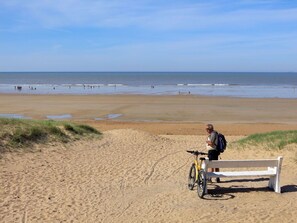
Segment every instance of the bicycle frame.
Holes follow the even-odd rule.
[[[197,181],[199,174],[204,167],[204,157],[202,157],[199,159],[198,160],[199,155],[207,155],[207,153],[205,153],[197,151],[191,151],[187,150],[187,152],[193,154],[195,157],[194,161],[191,166],[189,174],[188,183],[188,188],[191,190],[193,190],[194,187],[197,182]]]
[[[194,163],[196,167],[196,179],[198,179],[198,172],[202,169],[203,169],[205,165],[204,166],[204,161],[203,157],[199,162],[198,157],[200,155],[195,155],[195,158]]]

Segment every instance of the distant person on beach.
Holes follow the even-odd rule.
[[[218,158],[220,154],[218,150],[216,148],[218,144],[218,134],[214,129],[213,125],[211,124],[207,124],[206,126],[206,130],[208,134],[208,136],[206,142],[206,147],[208,151],[208,156],[209,160],[218,160]],[[209,171],[214,172],[219,172],[219,168],[213,168]],[[216,182],[219,183],[220,181],[220,179],[218,178],[216,178]]]

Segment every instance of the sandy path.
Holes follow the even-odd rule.
[[[49,146],[40,152],[17,155],[9,154],[0,160],[1,174],[0,189],[0,222],[65,222],[213,222],[294,222],[297,210],[297,178],[296,169],[297,165],[293,157],[296,153],[296,145],[289,147],[282,151],[243,150],[239,153],[229,149],[223,154],[223,158],[260,158],[276,157],[280,154],[284,156],[284,161],[281,181],[283,193],[277,194],[266,189],[267,181],[241,181],[237,182],[230,180],[217,185],[213,183],[210,187],[210,193],[204,200],[199,199],[195,191],[187,191],[187,176],[192,157],[184,152],[188,148],[197,146],[204,148],[205,136],[159,136],[135,130],[126,129],[106,131],[102,140],[91,142],[76,142],[66,147]],[[228,136],[229,142],[241,136]],[[219,186],[224,189],[211,190]]]

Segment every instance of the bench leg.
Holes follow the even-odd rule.
[[[270,176],[269,183],[268,181],[268,186],[270,189],[274,189],[275,191],[275,179],[276,177],[274,176]]]
[[[275,181],[275,189],[274,187],[275,191],[275,192],[280,193],[281,193],[280,184],[280,174],[277,174],[275,178],[276,178]]]
[[[268,187],[272,189],[277,193],[281,193],[280,184],[279,185],[280,180],[279,179],[279,175],[275,175],[277,176],[271,176],[269,180]]]
[[[268,187],[269,185],[269,188],[275,189],[273,190],[277,193],[281,193],[280,182],[280,171],[282,159],[282,157],[279,157],[278,160],[279,160],[278,167],[273,167],[275,168],[268,167],[268,171],[269,169],[273,169],[276,173],[276,175],[270,177]]]

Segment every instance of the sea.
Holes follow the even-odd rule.
[[[125,94],[156,95],[192,95],[215,96],[241,97],[256,98],[297,98],[297,72],[0,72],[0,94],[55,94],[88,95],[95,94],[102,95]]]

